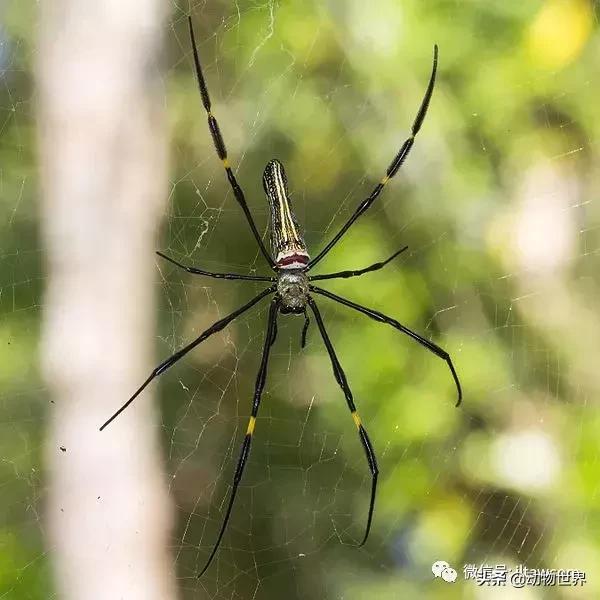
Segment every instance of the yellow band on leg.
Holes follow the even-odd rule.
[[[361,424],[361,420],[359,416],[356,411],[353,411],[351,414],[353,419],[355,423],[357,428],[360,428]]]
[[[251,416],[249,422],[246,434],[252,435],[255,427],[256,419],[254,416]]]
[[[225,158],[221,160],[223,164],[226,169],[230,166],[227,158]]]

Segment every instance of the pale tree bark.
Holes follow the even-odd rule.
[[[42,221],[47,257],[47,286],[44,303],[45,318],[41,351],[45,376],[51,398],[46,455],[48,483],[47,516],[49,552],[53,559],[59,597],[70,600],[168,600],[176,597],[173,561],[168,550],[174,513],[168,496],[158,438],[159,426],[151,389],[105,431],[99,433],[99,426],[131,394],[150,371],[154,336],[155,232],[167,198],[165,101],[160,62],[165,17],[169,4],[161,0],[42,0],[40,10],[40,40],[37,69],[42,198]]]

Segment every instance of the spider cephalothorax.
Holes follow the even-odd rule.
[[[269,295],[273,297],[269,308],[261,361],[256,381],[251,414],[233,479],[233,485],[221,528],[215,544],[199,576],[205,572],[216,554],[228,523],[249,452],[267,374],[270,351],[277,337],[277,319],[279,313],[303,313],[305,318],[301,343],[304,347],[309,322],[308,307],[313,314],[330,359],[335,378],[342,390],[363,447],[371,474],[371,492],[365,532],[360,545],[365,543],[369,535],[374,509],[378,475],[378,468],[373,447],[356,409],[350,387],[327,331],[313,294],[325,297],[365,315],[379,322],[387,324],[406,335],[446,362],[452,374],[458,393],[457,407],[462,397],[461,386],[448,352],[392,318],[314,285],[313,281],[354,277],[380,269],[408,248],[404,246],[387,259],[364,268],[326,274],[312,275],[307,274],[335,245],[355,221],[373,204],[389,181],[398,171],[409,154],[427,112],[435,81],[438,51],[435,45],[433,67],[427,90],[413,124],[411,132],[388,167],[385,175],[376,185],[368,198],[362,201],[352,215],[316,257],[310,259],[291,207],[284,168],[278,160],[268,162],[263,175],[263,183],[271,211],[271,243],[273,256],[268,252],[251,215],[243,192],[228,162],[227,151],[218,123],[211,111],[211,102],[200,65],[191,19],[189,18],[189,30],[200,93],[216,151],[222,162],[235,199],[242,209],[259,248],[274,274],[268,275],[251,275],[232,273],[216,273],[185,265],[159,252],[160,256],[190,273],[224,279],[269,282],[269,286],[244,305],[215,323],[195,339],[158,365],[128,401],[101,426],[101,431],[130,405],[152,380],[159,376],[206,339],[223,328]]]
[[[309,280],[307,275],[304,271],[298,270],[279,270],[277,278],[277,292],[281,301],[281,312],[303,313],[307,307],[309,288]]]

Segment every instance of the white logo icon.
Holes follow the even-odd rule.
[[[441,577],[445,581],[451,583],[455,582],[457,578],[457,573],[447,562],[443,561],[435,561],[432,566],[432,572],[436,578]]]

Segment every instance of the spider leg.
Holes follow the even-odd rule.
[[[458,398],[456,406],[459,406],[462,400],[462,390],[458,377],[451,359],[448,353],[440,347],[388,316],[375,310],[360,305],[326,290],[310,285],[310,290],[314,292],[329,298],[339,303],[354,309],[366,315],[375,320],[392,326],[413,339],[446,362],[450,370],[456,386],[458,394]]]
[[[272,333],[270,343],[271,346],[275,343],[278,331],[277,322],[277,320],[276,319],[273,323]]]
[[[305,309],[304,314],[305,320],[302,331],[301,338],[301,348],[304,348],[306,344],[306,340],[308,329],[310,322],[307,311]]]
[[[365,268],[357,270],[347,270],[328,274],[309,276],[309,280],[315,281],[316,280],[321,280],[341,278],[349,278],[359,276],[363,274],[381,269],[403,252],[408,249],[408,246],[404,246],[387,259],[381,262],[375,263]]]
[[[275,277],[265,276],[256,276],[228,273],[218,273],[202,270],[195,267],[185,265],[159,251],[155,253],[178,267],[190,273],[229,280],[239,280],[262,281],[268,281],[272,282],[275,281]]]
[[[189,34],[192,47],[196,74],[203,105],[207,115],[209,128],[217,154],[222,162],[235,198],[245,214],[248,223],[262,253],[270,266],[274,269],[275,263],[267,250],[257,229],[247,203],[242,189],[239,185],[229,165],[226,147],[217,121],[211,111],[211,103],[206,83],[201,68],[193,27],[191,16],[188,16]]]
[[[356,425],[365,453],[371,473],[372,479],[372,484],[369,508],[366,527],[364,536],[359,546],[364,545],[369,535],[373,516],[376,495],[378,475],[379,473],[375,453],[367,433],[356,410],[352,393],[345,375],[324,325],[320,312],[314,300],[309,297],[308,302],[315,316],[316,322],[328,352],[331,362],[334,375],[336,380],[343,391],[353,419]]]
[[[279,301],[277,297],[272,300],[269,312],[267,328],[262,354],[261,362],[257,376],[251,415],[234,475],[232,490],[223,522],[217,540],[209,557],[198,577],[201,577],[208,568],[217,552],[229,521],[239,485],[249,453],[262,393],[265,384],[270,350],[276,335],[276,323]]]
[[[194,340],[165,360],[154,369],[146,380],[126,402],[100,427],[100,432],[104,429],[126,409],[148,385],[152,381],[177,362],[189,352],[213,334],[225,328],[231,322],[240,315],[259,302],[262,298],[275,291],[274,286],[266,289],[240,308],[215,323]]]
[[[426,91],[418,112],[412,126],[411,135],[405,141],[387,169],[386,174],[373,190],[370,196],[361,203],[353,214],[334,237],[318,255],[309,262],[309,268],[314,267],[335,245],[356,220],[372,205],[391,178],[395,176],[410,152],[416,136],[420,130],[429,106],[435,82],[438,58],[438,46],[434,45],[433,67]]]

